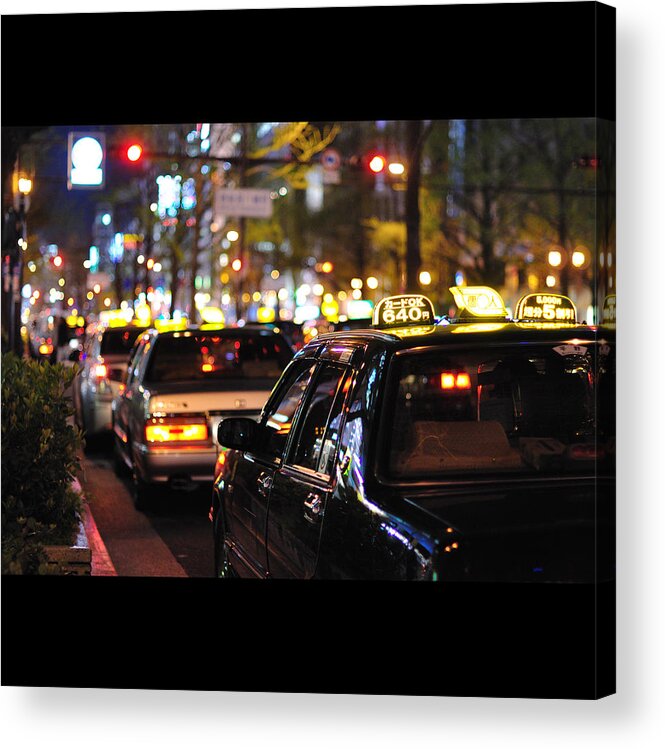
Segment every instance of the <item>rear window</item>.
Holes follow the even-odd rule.
[[[546,346],[526,345],[478,351],[443,349],[437,352],[415,353],[397,357],[388,400],[390,407],[386,474],[394,479],[412,481],[442,478],[456,474],[535,473],[565,474],[594,471],[613,458],[615,437],[612,407],[615,384],[614,347],[584,341],[577,346],[563,342]]]
[[[128,354],[139,336],[145,328],[137,328],[128,329],[109,329],[103,332],[101,344],[100,355],[105,355]]]
[[[270,334],[196,334],[189,331],[157,338],[145,378],[147,382],[195,381],[240,379],[245,380],[267,379],[275,381],[292,358],[292,351],[285,339],[280,335]]]

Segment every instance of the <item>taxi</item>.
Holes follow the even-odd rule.
[[[218,440],[227,450],[220,455],[210,510],[217,576],[230,577],[577,583],[612,577],[611,542],[614,521],[615,429],[615,342],[612,328],[578,323],[576,307],[568,297],[547,293],[525,295],[510,315],[499,293],[490,287],[452,287],[456,317],[437,317],[432,302],[424,295],[403,295],[382,299],[375,308],[372,328],[319,335],[298,352],[277,383],[257,420],[226,418],[218,426]]]
[[[156,507],[169,490],[188,490],[212,484],[216,460],[221,448],[216,441],[217,424],[227,415],[241,415],[249,419],[258,417],[262,406],[282,372],[293,356],[293,350],[284,336],[275,330],[246,327],[226,327],[222,324],[205,324],[190,326],[186,322],[177,321],[150,328],[142,334],[133,350],[120,391],[112,402],[112,424],[116,472],[131,474],[134,503],[139,510]]]

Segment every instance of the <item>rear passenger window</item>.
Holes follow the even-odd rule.
[[[332,469],[339,437],[339,429],[344,396],[347,389],[345,383],[350,382],[349,376],[345,377],[346,370],[337,366],[325,365],[319,372],[312,390],[305,412],[292,462],[294,465],[328,475]]]

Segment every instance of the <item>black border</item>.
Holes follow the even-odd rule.
[[[414,118],[593,117],[615,120],[615,8],[594,2],[430,6],[402,6],[29,15],[2,16],[2,126],[72,125],[214,121],[410,119]],[[151,578],[2,578],[2,685],[125,688],[594,699],[615,692],[615,585],[583,586],[473,585],[417,586],[388,583],[233,583],[220,594],[218,581]],[[178,61],[183,55],[166,30],[183,29],[194,38],[214,28],[220,44],[192,44],[196,75],[184,68],[150,84],[165,46]],[[18,76],[15,64],[27,40],[37,39],[35,66],[56,73]],[[66,41],[82,30],[94,32],[88,59],[74,58]],[[376,28],[399,27],[402,39],[392,50],[372,43]],[[219,71],[225,86],[215,93],[202,71]],[[303,49],[312,55],[304,60],[293,51]]]
[[[470,4],[247,9],[24,15],[2,16],[2,125],[12,126],[247,121],[564,117],[596,117],[615,120],[615,8],[596,2]],[[23,59],[27,43],[37,73],[27,77],[15,61]],[[75,43],[88,39],[85,58]]]

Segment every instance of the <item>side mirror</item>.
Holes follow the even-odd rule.
[[[219,423],[217,431],[217,441],[224,447],[242,451],[246,451],[256,447],[261,428],[257,422],[252,419],[243,417],[232,417],[224,419]]]

